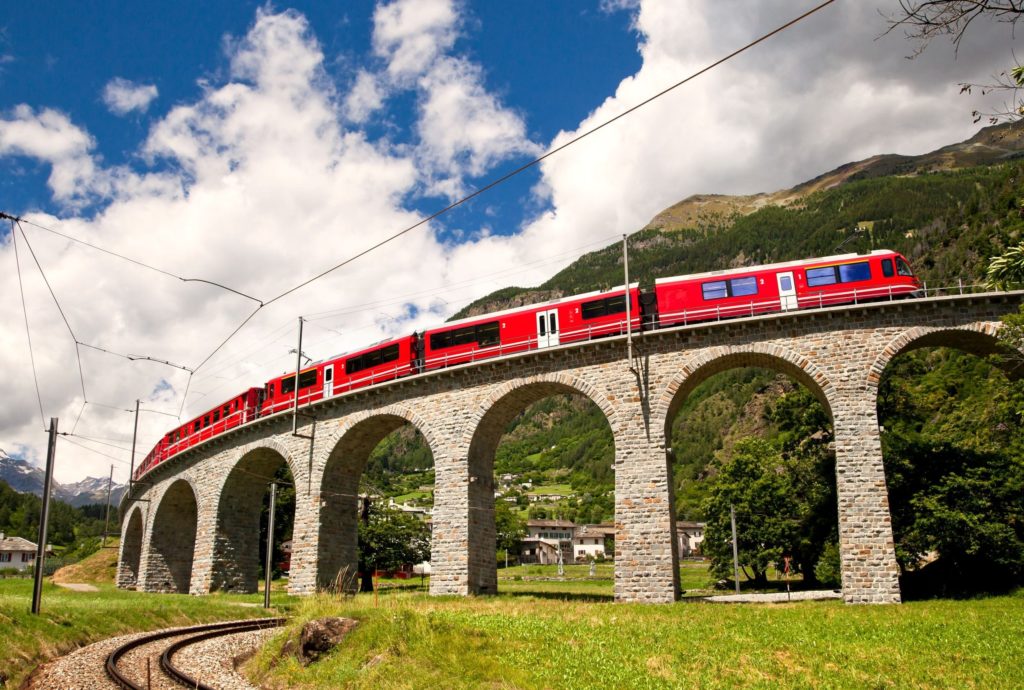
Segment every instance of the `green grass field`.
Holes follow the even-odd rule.
[[[960,601],[940,600],[892,606],[846,606],[837,601],[765,605],[712,605],[692,599],[661,606],[612,603],[613,575],[611,564],[599,564],[592,579],[587,565],[569,565],[560,579],[554,566],[522,566],[498,570],[500,595],[488,597],[429,597],[419,579],[380,581],[378,596],[290,598],[276,581],[273,599],[276,612],[292,616],[292,621],[245,669],[268,688],[410,688],[431,687],[508,688],[831,687],[1014,688],[1024,676],[1024,594]],[[123,633],[189,623],[263,615],[260,595],[151,595],[115,590],[111,584],[99,584],[100,592],[81,594],[46,585],[42,616],[30,616],[31,580],[0,580],[0,623],[5,631],[0,648],[0,672],[7,676],[5,688],[16,688],[37,664],[95,640]],[[282,649],[308,619],[332,615],[357,618],[361,623],[341,647],[317,663],[304,668]],[[681,568],[682,587],[696,591],[712,584],[704,564],[687,562]]]
[[[512,688],[831,687],[1013,688],[1024,678],[1024,594],[965,601],[934,601],[891,606],[846,606],[836,601],[765,605],[727,605],[686,602],[663,606],[632,605],[595,601],[583,592],[534,591],[526,594],[507,587],[503,596],[474,598],[435,598],[403,589],[381,594],[375,608],[372,594],[344,600],[319,597],[299,603],[292,625],[276,637],[249,666],[248,671],[271,688],[419,688],[423,687]],[[360,625],[333,654],[306,668],[280,651],[288,639],[296,637],[303,621],[329,614],[359,619]],[[574,590],[585,585],[576,580],[571,585]]]
[[[153,595],[117,590],[110,584],[96,584],[99,592],[75,592],[58,587],[47,580],[43,589],[40,615],[30,614],[33,583],[31,579],[0,579],[0,627],[3,631],[0,641],[0,688],[17,688],[35,666],[94,641],[129,632],[211,621],[248,618],[266,615],[256,604],[262,604],[262,595],[217,595],[201,598],[184,595]],[[284,595],[274,593],[274,605],[286,604],[290,599]]]

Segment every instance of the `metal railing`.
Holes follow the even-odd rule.
[[[774,314],[781,314],[812,309],[877,302],[992,292],[985,284],[958,281],[954,286],[929,287],[924,282],[919,289],[909,286],[864,288],[840,291],[821,290],[796,297],[797,308],[784,309],[780,298],[673,312],[658,312],[659,328],[665,328]],[[442,370],[448,367],[467,364],[567,345],[574,345],[623,334],[627,330],[624,318],[614,322],[560,332],[558,345],[548,343],[548,337],[529,336],[495,345],[452,354],[448,353],[424,359],[422,372],[409,363],[401,363],[385,370],[374,370],[365,376],[349,379],[342,383],[332,382],[328,393],[323,385],[300,394],[299,403],[301,407],[359,389],[364,389],[416,374]],[[292,410],[295,398],[289,397],[255,413],[250,412],[251,419],[242,419],[247,410],[239,410],[163,448],[157,445],[136,470],[136,479],[167,459],[229,430],[269,416]],[[638,315],[629,319],[634,331],[639,330],[644,317]]]

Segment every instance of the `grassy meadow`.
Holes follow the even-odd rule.
[[[498,570],[500,595],[489,597],[429,597],[420,580],[380,580],[378,595],[361,594],[349,599],[324,595],[299,599],[286,596],[283,582],[274,582],[274,613],[291,616],[291,622],[245,667],[246,674],[267,688],[496,688],[844,687],[1017,688],[1024,677],[1024,594],[959,601],[939,600],[892,606],[846,606],[836,601],[764,605],[727,605],[702,603],[695,595],[710,593],[711,579],[702,563],[683,563],[680,580],[693,598],[665,606],[613,604],[611,564],[599,564],[593,577],[588,566],[568,565],[560,578],[555,566],[521,566]],[[40,617],[29,615],[32,580],[0,580],[0,623],[6,631],[0,645],[0,671],[7,676],[4,688],[16,688],[36,665],[87,643],[113,635],[174,625],[263,615],[261,595],[153,595],[119,591],[94,572],[107,570],[109,555],[99,555],[91,576],[88,567],[77,571],[76,582],[91,578],[99,592],[74,592],[46,584]],[[316,663],[304,668],[288,651],[306,621],[323,616],[346,616],[361,622],[340,647]]]
[[[435,598],[404,588],[384,591],[377,599],[365,594],[349,600],[321,596],[299,602],[292,623],[246,667],[251,678],[270,688],[422,688],[426,687],[515,688],[827,687],[832,688],[940,687],[1017,688],[1024,677],[1024,594],[966,601],[932,601],[893,606],[846,606],[836,601],[765,605],[726,605],[687,601],[665,606],[616,604],[536,586],[533,592],[511,590],[494,598]],[[281,649],[291,644],[306,620],[328,615],[352,617],[361,623],[336,651],[307,668]]]

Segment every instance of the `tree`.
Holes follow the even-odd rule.
[[[904,30],[906,37],[919,43],[914,55],[920,54],[933,38],[948,37],[957,49],[969,26],[979,18],[985,17],[1014,26],[1024,15],[1024,4],[1019,0],[900,0],[900,11],[889,16],[890,32],[900,27]],[[1024,87],[1024,67],[1018,64],[995,77],[995,82],[987,85],[961,84],[961,92],[969,92],[976,87],[981,88],[983,93],[995,90],[1008,91],[1011,95],[1011,101],[1002,112],[984,114],[974,110],[975,122],[987,116],[993,124],[1002,120],[1015,120],[1024,117],[1024,103],[1018,95],[1019,90]]]
[[[792,518],[796,510],[792,481],[781,456],[768,442],[751,437],[736,444],[732,457],[720,464],[704,506],[707,527],[702,549],[711,558],[713,575],[728,578],[732,573],[732,559],[730,507],[735,507],[739,563],[748,579],[758,588],[767,585],[767,569],[771,563],[781,562],[783,555],[791,554],[799,536],[798,522]]]
[[[518,554],[521,541],[527,534],[526,523],[520,515],[512,509],[506,501],[500,500],[495,503],[495,514],[497,545],[499,551]]]
[[[986,280],[988,287],[995,289],[1008,290],[1020,289],[1024,288],[1024,242],[1018,245],[1010,248],[1001,255],[992,258],[989,263],[986,274]]]
[[[430,531],[426,524],[416,517],[404,513],[398,509],[386,506],[373,506],[369,512],[368,520],[360,521],[358,529],[359,541],[359,567],[363,575],[363,592],[372,590],[372,573],[377,570],[388,571],[398,570],[404,565],[422,562],[430,559]]]

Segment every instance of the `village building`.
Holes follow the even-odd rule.
[[[679,554],[680,557],[696,557],[702,555],[701,544],[704,539],[706,523],[687,521],[677,521],[676,525]]]
[[[20,537],[9,537],[0,532],[0,569],[9,569],[26,570],[35,562],[37,546],[36,544]]]

